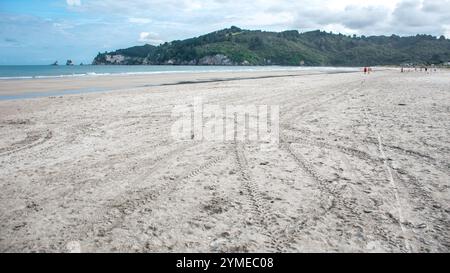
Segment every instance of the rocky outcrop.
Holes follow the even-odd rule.
[[[217,55],[210,56],[206,56],[200,59],[198,63],[198,65],[235,65],[226,55],[220,54],[215,54]]]
[[[249,62],[246,61],[240,64],[233,63],[228,56],[221,54],[206,56],[198,60],[197,59],[185,61],[185,60],[170,59],[166,61],[162,62],[155,62],[148,59],[150,58],[130,57],[119,54],[107,54],[96,58],[93,63],[95,65],[206,65],[226,66],[237,65],[249,65]]]
[[[150,64],[146,58],[134,57],[125,56],[121,54],[107,54],[100,57],[95,58],[93,62],[93,65],[135,65]]]
[[[126,58],[125,56],[121,55],[106,55],[105,58],[106,56],[106,61],[107,63],[116,64],[120,64],[124,62]]]

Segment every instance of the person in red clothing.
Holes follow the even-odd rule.
[[[364,67],[364,74],[367,74],[368,70],[367,67]]]

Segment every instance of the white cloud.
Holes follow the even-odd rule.
[[[450,24],[448,25],[446,25],[444,26],[445,32],[443,35],[445,35],[446,38],[450,38]]]
[[[157,45],[158,45],[164,42],[162,41],[157,33],[147,32],[141,32],[139,36],[139,42],[148,44]]]
[[[282,11],[283,12],[272,13],[274,12],[257,12],[250,14],[246,17],[238,16],[228,16],[224,18],[228,21],[230,25],[245,26],[255,28],[261,28],[267,26],[279,26],[283,25],[286,26],[291,25],[295,20],[295,13]]]
[[[81,0],[66,0],[67,4],[68,5],[72,7],[75,6],[81,6]]]
[[[328,32],[332,32],[336,34],[338,33],[349,34],[359,34],[358,32],[352,29],[348,28],[341,24],[330,24],[323,27],[323,30]]]
[[[242,1],[220,0],[65,0],[72,11],[79,12],[79,17],[75,19],[77,23],[85,18],[89,18],[89,22],[85,24],[83,31],[97,33],[104,27],[115,33],[114,38],[125,46],[137,39],[135,34],[143,31],[143,37],[138,36],[138,40],[142,43],[158,43],[162,40],[168,41],[193,37],[234,25],[246,29],[259,29],[271,31],[278,31],[294,29],[304,32],[319,29],[347,34],[386,35],[394,34],[403,35],[414,35],[420,33],[436,35],[448,34],[450,22],[450,0],[314,0],[262,0]],[[156,37],[146,30],[150,30],[161,35]]]
[[[167,30],[160,26],[157,31],[166,35],[169,31],[171,36],[178,34],[176,38],[184,38],[192,34],[198,35],[207,32],[234,25],[244,28],[256,29],[277,30],[297,29],[301,31],[306,31],[318,29],[328,29],[337,32],[357,33],[370,35],[391,34],[409,35],[418,32],[439,35],[446,32],[444,25],[450,24],[450,0],[315,0],[258,0],[246,1],[218,0],[135,0],[83,0],[83,11],[120,17],[132,24],[137,25],[152,24],[152,29],[158,26],[169,25],[178,26],[178,29]],[[79,2],[79,0],[66,0],[72,2]]]
[[[132,17],[128,19],[129,22],[135,24],[148,24],[152,22],[152,20],[148,18],[140,18]]]
[[[202,2],[197,0],[186,0],[184,1],[185,9],[186,11],[190,11],[201,10],[203,6]]]

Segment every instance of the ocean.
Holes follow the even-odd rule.
[[[164,66],[166,65],[158,66],[95,66],[91,65],[77,66],[61,66],[39,65],[29,65],[25,66],[0,66],[0,80],[11,79],[55,78],[70,77],[102,76],[103,75],[130,75],[149,74],[172,73],[206,72],[249,71],[273,71],[282,70],[305,71],[310,70],[333,71],[337,70],[342,71],[344,70],[353,71],[357,68],[320,67],[293,67],[271,66]]]

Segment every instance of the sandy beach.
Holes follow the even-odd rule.
[[[0,96],[54,91],[54,96],[31,99],[0,101],[0,252],[340,252],[450,252],[450,70],[431,73],[401,73],[397,70],[386,70],[367,75],[362,73],[276,72],[215,73],[94,77],[0,81]],[[196,97],[201,97],[204,103],[218,105],[280,105],[280,143],[278,149],[264,152],[257,143],[245,142],[174,141],[169,130],[176,119],[172,115],[173,106],[192,103]],[[70,89],[97,89],[114,91],[62,96],[57,92]]]
[[[174,73],[122,75],[121,74],[106,76],[91,76],[37,79],[30,79],[22,80],[12,79],[0,80],[0,100],[2,96],[29,95],[45,93],[50,95],[70,91],[79,91],[79,93],[92,91],[108,91],[135,88],[152,87],[166,85],[176,85],[182,83],[192,83],[199,82],[203,83],[225,81],[253,79],[273,78],[291,76],[298,76],[318,74],[324,73],[318,70],[291,71],[282,70],[278,71],[267,71],[213,72],[191,73]],[[329,73],[350,72],[356,69],[338,69]]]

